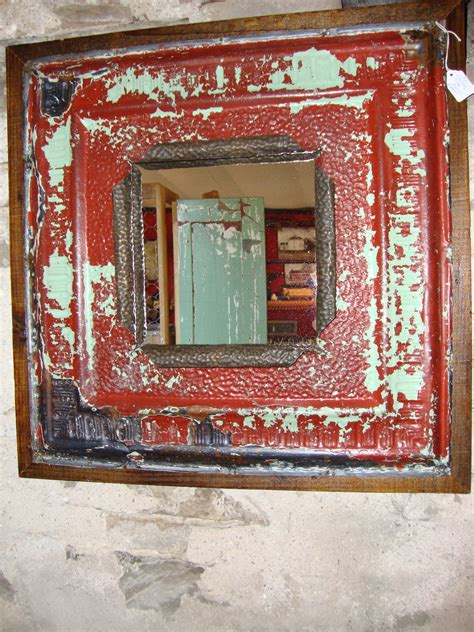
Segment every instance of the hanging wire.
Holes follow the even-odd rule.
[[[454,36],[458,41],[458,43],[462,41],[460,36],[456,33],[453,31],[446,29],[446,27],[440,23],[439,22],[435,22],[436,26],[447,35],[446,49],[444,63],[446,71],[448,68],[448,57],[449,51],[450,35]]]

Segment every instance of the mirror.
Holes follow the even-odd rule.
[[[276,163],[251,163],[149,170],[141,166],[147,336],[146,343],[167,345],[180,344],[214,345],[231,344],[266,344],[278,341],[298,340],[316,337],[316,289],[315,168],[314,159]]]

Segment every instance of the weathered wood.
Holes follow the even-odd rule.
[[[13,49],[6,49],[7,76],[8,138],[9,162],[10,236],[10,253],[12,301],[14,374],[15,386],[15,402],[17,433],[17,446],[20,475],[26,473],[32,462],[28,365],[28,356],[26,334],[24,259],[24,245],[23,241],[24,229],[23,211],[24,201],[24,171],[25,165],[23,157],[23,80],[24,64]]]
[[[470,491],[471,445],[472,383],[471,381],[472,359],[471,273],[470,220],[469,171],[467,139],[467,101],[459,103],[448,93],[450,138],[449,151],[452,222],[453,270],[453,362],[452,395],[451,457],[453,477],[464,492]],[[466,70],[466,5],[463,1],[448,18],[446,27],[459,35],[462,39],[460,44],[452,38],[449,53],[448,66],[453,69]]]

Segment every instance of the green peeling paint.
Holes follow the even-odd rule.
[[[217,89],[219,92],[223,92],[226,84],[227,84],[229,79],[225,78],[225,74],[223,66],[219,65],[216,68],[215,74],[216,80]],[[209,91],[214,93],[217,91]]]
[[[102,304],[96,302],[94,290],[94,284],[99,284],[103,281],[110,281],[114,278],[115,270],[114,265],[110,262],[104,266],[98,265],[92,265],[88,262],[83,263],[83,284],[84,288],[83,297],[83,304],[85,323],[85,346],[88,357],[88,363],[89,369],[93,369],[94,363],[94,350],[96,342],[93,333],[93,318],[99,308],[103,309],[105,303],[106,308],[105,311],[108,312],[108,302],[107,298]]]
[[[340,292],[339,288],[337,288],[336,304],[336,308],[338,312],[342,311],[346,311],[350,307],[350,303],[349,303],[342,298]]]
[[[51,137],[47,141],[43,149],[44,154],[49,166],[49,170],[50,186],[55,187],[62,185],[64,178],[64,169],[71,165],[72,159],[71,136],[71,120],[69,117],[64,124],[58,127]]]
[[[162,110],[158,107],[150,116],[150,118],[171,119],[181,118],[184,116],[184,112],[178,113],[174,111],[166,111]]]
[[[412,199],[414,199],[416,195],[415,191],[413,186],[403,187],[399,188],[396,192],[396,203],[398,207],[413,208],[413,204]]]
[[[379,67],[379,64],[375,58],[371,56],[370,56],[366,58],[366,67],[375,70]]]
[[[398,413],[405,403],[398,397],[402,394],[407,401],[416,400],[424,384],[424,373],[421,367],[412,367],[408,368],[404,367],[396,370],[387,376],[388,384],[394,400],[394,411]]]
[[[370,393],[377,391],[383,383],[380,377],[378,368],[381,364],[381,362],[378,347],[375,341],[375,326],[378,319],[378,312],[375,298],[373,296],[368,309],[369,315],[369,327],[363,339],[367,342],[367,346],[364,351],[364,355],[368,363],[364,383],[365,386]]]
[[[120,76],[108,81],[107,88],[107,101],[110,103],[117,103],[125,94],[139,94],[144,95],[157,102],[165,96],[175,103],[177,94],[185,99],[188,95],[187,91],[183,85],[183,77],[179,74],[167,78],[164,70],[152,76],[148,70],[143,71],[137,67],[129,68]]]
[[[181,381],[182,380],[182,376],[180,375],[176,375],[178,376],[172,376],[165,384],[166,387],[171,389],[174,385],[178,385]]]
[[[217,106],[219,107],[211,107],[204,109],[197,109],[193,111],[193,116],[202,116],[203,120],[208,120],[211,115],[223,112],[223,107]]]
[[[373,242],[375,236],[375,232],[369,228],[365,234],[365,241],[362,253],[367,265],[367,272],[366,283],[371,284],[376,279],[379,272],[378,257],[379,246],[375,246]]]
[[[359,65],[352,56],[342,62],[334,54],[327,50],[319,50],[312,48],[305,51],[298,51],[289,57],[285,57],[285,61],[290,61],[290,66],[284,70],[277,70],[270,75],[270,79],[266,87],[270,90],[321,90],[330,88],[343,87],[344,83],[344,76],[341,71],[355,77]]]
[[[408,399],[415,399],[411,396],[416,389],[420,390],[423,384],[423,373],[415,367],[416,362],[422,363],[425,355],[424,344],[424,336],[425,326],[423,318],[424,294],[425,288],[422,268],[420,264],[423,256],[418,247],[421,231],[416,213],[411,215],[406,213],[392,216],[392,224],[389,231],[387,306],[387,338],[388,342],[387,359],[387,366],[396,370],[388,380],[396,402],[399,393],[403,392],[405,384],[411,391],[404,393]],[[409,369],[400,369],[400,364],[404,362],[409,363]],[[404,379],[402,373],[408,371],[409,378]],[[403,344],[403,353],[400,352],[399,344]]]
[[[415,136],[415,132],[416,131],[404,128],[399,129],[392,129],[386,133],[384,140],[393,155],[397,156],[403,160],[407,160],[411,164],[418,164],[425,156],[425,152],[422,150],[413,151],[408,138]]]
[[[73,241],[73,234],[71,230],[67,228],[65,238],[65,247],[67,252],[70,254]]]
[[[43,282],[47,290],[47,294],[49,299],[59,304],[60,309],[49,307],[50,313],[57,318],[68,318],[71,314],[70,305],[73,293],[73,269],[68,257],[58,254],[58,248],[50,257],[49,265],[44,267],[43,274]]]
[[[304,108],[314,106],[334,105],[337,106],[350,107],[358,109],[362,109],[366,101],[372,99],[373,95],[372,91],[367,93],[355,96],[349,96],[346,94],[335,97],[324,97],[307,99],[299,102],[290,104],[290,110],[291,114],[295,114],[301,112]]]
[[[396,112],[397,116],[401,118],[406,118],[412,116],[415,112],[415,110],[408,107],[400,107]]]

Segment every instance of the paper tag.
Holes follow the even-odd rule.
[[[460,102],[466,99],[474,93],[474,86],[463,71],[448,69],[447,72],[447,87],[455,99]]]

